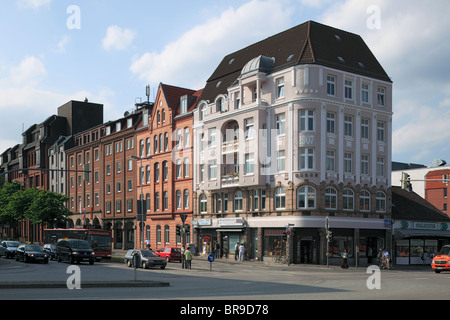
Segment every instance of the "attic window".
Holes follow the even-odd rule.
[[[364,68],[365,68],[365,66],[362,62],[358,62],[359,67]]]
[[[345,63],[345,60],[341,57],[339,55],[338,59],[340,62]]]
[[[286,61],[288,62],[292,60],[294,58],[294,54],[290,54],[292,55],[289,55]]]
[[[342,40],[339,35],[335,34],[334,37],[335,35],[336,40],[341,41],[342,41]]]
[[[216,88],[217,88],[221,85],[222,81],[220,81],[216,84]]]
[[[233,57],[229,62],[229,65],[231,65],[235,60]]]

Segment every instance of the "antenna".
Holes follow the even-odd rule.
[[[148,85],[147,84],[146,89],[147,102],[150,102],[150,85]]]

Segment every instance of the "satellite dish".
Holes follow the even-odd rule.
[[[130,114],[127,110],[124,114],[124,117],[126,117],[130,115]]]
[[[431,167],[435,168],[436,167],[445,166],[447,164],[445,160],[438,159],[434,159],[432,162]]]

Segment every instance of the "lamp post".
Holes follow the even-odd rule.
[[[144,223],[144,210],[145,210],[144,206],[143,185],[143,177],[141,177],[141,173],[143,173],[143,166],[142,161],[145,160],[149,160],[153,158],[151,157],[139,157],[132,155],[129,157],[136,160],[140,160],[141,165],[140,168],[139,177],[140,183],[141,195],[139,203],[140,209],[141,219],[139,219],[139,212],[137,216],[137,221],[141,220],[140,221],[139,226],[140,224],[140,235],[141,249],[144,249],[144,241],[143,237]]]

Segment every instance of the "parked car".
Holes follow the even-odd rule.
[[[180,248],[172,247],[165,247],[157,250],[156,254],[163,258],[168,262],[173,261],[177,261],[181,262],[181,250]]]
[[[20,245],[20,243],[16,241],[2,241],[0,245],[0,256],[4,256],[3,255],[7,258],[13,258],[15,255],[17,249]]]
[[[15,256],[15,260],[17,261],[21,260],[26,263],[29,262],[41,262],[48,263],[49,259],[49,255],[45,252],[42,250],[41,246],[35,244],[31,245],[26,244],[22,244],[17,248]]]
[[[48,253],[50,259],[52,260],[56,260],[56,244],[46,244],[43,246],[43,250]]]
[[[441,248],[441,249],[437,255],[433,258],[431,265],[432,269],[437,273],[439,273],[442,271],[450,271],[450,245],[446,245]]]
[[[95,258],[94,251],[91,247],[88,241],[76,239],[59,239],[56,245],[56,259],[59,263],[63,260],[67,260],[72,264],[76,262],[78,263],[80,262],[87,261],[90,265],[94,264]]]
[[[135,250],[129,250],[124,257],[124,261],[127,266],[132,267],[134,266],[133,261],[133,257],[136,253],[139,257],[139,265],[135,267],[147,268],[154,267],[159,267],[163,270],[167,264],[166,260],[157,255],[154,251],[148,250],[139,250],[133,249]]]

